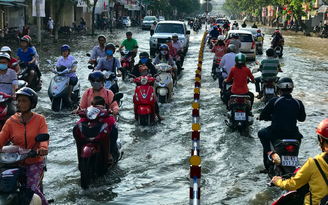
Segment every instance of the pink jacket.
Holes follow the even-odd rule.
[[[220,46],[215,44],[211,50],[211,52],[215,53],[215,57],[220,58],[222,58],[226,53],[226,47],[224,45]]]

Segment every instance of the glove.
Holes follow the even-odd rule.
[[[132,83],[134,82],[134,78],[129,78],[129,82]]]
[[[161,81],[161,77],[160,76],[156,76],[156,81],[159,82]]]

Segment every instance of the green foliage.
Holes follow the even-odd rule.
[[[150,0],[150,4],[148,7],[148,9],[154,11],[152,12],[158,13],[161,11],[167,13],[172,13],[173,9],[177,8],[178,13],[182,13],[184,12],[188,14],[192,13],[197,12],[201,9],[201,6],[199,0]]]

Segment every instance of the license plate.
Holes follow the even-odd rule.
[[[285,166],[290,166],[294,167],[298,166],[298,157],[296,156],[282,156],[282,165]]]
[[[246,113],[244,112],[236,112],[235,115],[235,120],[241,121],[245,121],[246,119]]]
[[[280,50],[276,50],[276,53],[280,53]]]
[[[265,93],[268,94],[274,94],[274,88],[265,88]]]

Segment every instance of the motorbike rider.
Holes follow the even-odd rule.
[[[258,28],[255,22],[254,23],[252,26],[252,28]]]
[[[16,72],[12,69],[8,69],[9,61],[10,63],[10,58],[9,54],[4,52],[0,52],[0,91],[7,94],[7,95],[11,95],[13,99],[14,100],[6,103],[8,105],[7,116],[8,119],[11,116],[16,113],[16,106],[15,106],[13,101],[17,101],[16,100],[16,89],[18,88],[18,84]]]
[[[263,147],[263,154],[264,166],[267,169],[261,172],[265,172],[268,168],[267,162],[268,158],[268,153],[271,151],[270,146],[270,142],[274,143],[273,142],[277,139],[297,139],[301,143],[302,134],[299,131],[297,125],[297,121],[303,122],[306,118],[306,115],[303,103],[300,100],[293,98],[291,94],[293,90],[294,86],[292,79],[287,77],[283,77],[277,82],[278,94],[281,96],[272,98],[264,108],[261,113],[256,119],[263,120],[271,120],[272,122],[270,126],[266,128],[262,129],[258,132],[258,136],[260,140]]]
[[[209,41],[210,43],[211,39],[217,39],[220,34],[220,33],[217,26],[214,26],[212,31],[210,32],[209,36],[210,36]]]
[[[219,87],[221,90],[222,92],[223,87],[223,83],[224,79],[228,77],[229,74],[231,69],[235,64],[235,55],[236,57],[235,48],[236,50],[235,45],[232,44],[227,47],[226,53],[222,58],[220,62],[220,68],[223,68],[224,70],[224,71],[220,77],[218,81],[219,83]]]
[[[304,185],[309,184],[309,190],[312,192],[304,197],[304,205],[317,204],[324,204],[319,202],[328,194],[328,189],[327,185],[314,160],[314,158],[309,158],[298,171],[295,176],[291,177],[290,179],[286,179],[282,180],[282,177],[276,176],[272,178],[271,183],[283,189],[290,190],[290,191],[298,189]],[[323,152],[315,157],[318,163],[327,179],[328,173],[328,131],[327,133],[328,127],[328,119],[324,119],[318,126],[316,131],[319,143],[320,149]]]
[[[78,111],[78,109],[86,109],[91,105],[91,99],[95,96],[100,96],[104,98],[107,105],[111,105],[108,107],[112,110],[113,114],[114,118],[115,116],[115,119],[119,112],[119,107],[116,101],[112,103],[112,102],[114,95],[112,91],[108,90],[104,87],[105,77],[102,72],[98,71],[93,71],[93,72],[89,74],[88,79],[91,84],[92,87],[87,89],[83,94],[78,108],[71,113],[76,114]]]
[[[141,52],[139,55],[139,60],[138,64],[135,65],[131,73],[132,75],[136,76],[140,76],[140,72],[139,70],[140,66],[145,65],[146,65],[148,69],[148,73],[152,75],[150,76],[153,76],[157,74],[157,70],[156,69],[149,58],[149,54],[146,52]],[[133,82],[133,78],[130,78],[129,81],[132,82]]]
[[[100,35],[99,37],[98,35],[98,39],[99,45],[95,46],[92,50],[89,62],[87,63],[92,63],[93,61],[94,60],[98,58],[99,57],[106,57],[105,46],[106,41],[106,37],[104,35]]]
[[[68,67],[70,66],[72,62],[76,61],[76,59],[75,57],[70,55],[70,47],[66,44],[61,47],[61,49],[62,57],[59,58],[56,64],[56,68],[60,66]],[[70,105],[74,104],[73,103],[71,96],[73,89],[73,88],[77,83],[78,81],[76,73],[77,66],[75,63],[72,69],[71,69],[69,73],[65,74],[69,79],[70,77],[68,89],[67,90],[67,94],[69,101]],[[52,70],[52,68],[49,69]]]
[[[262,73],[261,77],[259,77],[255,78],[255,82],[256,92],[258,92],[259,93],[257,97],[259,99],[261,99],[263,96],[263,90],[262,92],[260,88],[260,84],[261,80],[262,82],[266,80],[267,79],[278,79],[277,76],[278,72],[282,72],[280,65],[280,63],[278,59],[274,58],[274,52],[272,48],[270,48],[266,50],[267,59],[264,59],[260,64],[260,65],[259,69]]]
[[[39,195],[42,200],[42,205],[48,205],[47,201],[39,188],[39,181],[42,176],[44,168],[45,162],[44,156],[48,154],[48,149],[49,141],[35,143],[35,136],[42,133],[48,133],[48,129],[45,117],[43,115],[30,111],[36,107],[38,101],[38,97],[35,91],[30,88],[24,87],[16,92],[17,98],[17,107],[20,112],[15,114],[8,119],[4,125],[2,130],[0,133],[0,149],[10,140],[13,144],[25,149],[32,149],[33,145],[36,143],[36,146],[34,148],[38,155],[37,157],[24,160],[21,165],[26,168],[27,186],[38,195]]]
[[[20,60],[27,63],[28,65],[28,74],[29,72],[28,81],[28,82],[29,87],[32,83],[35,73],[35,63],[36,59],[34,55],[35,55],[35,53],[32,48],[28,47],[29,39],[25,37],[22,37],[20,42],[21,48],[18,49],[16,56],[17,56],[17,60]]]
[[[173,57],[174,60],[178,69],[178,73],[176,74],[180,74],[181,70],[182,72],[182,67],[181,63],[180,56],[178,53],[176,48],[172,45],[172,41],[171,37],[168,37],[166,40],[166,45],[168,45],[169,49],[169,55]]]
[[[258,42],[262,42],[263,44],[264,38],[262,34],[261,35],[261,31],[259,28],[257,31],[257,36],[256,34],[257,40]]]
[[[234,44],[236,48],[236,54],[240,53],[240,50],[239,50],[241,46],[241,41],[239,39],[239,35],[238,33],[234,33],[231,40],[225,45],[227,46],[231,44]]]
[[[227,107],[229,111],[228,104],[229,99],[230,101],[230,96],[234,94],[241,95],[249,95],[251,99],[251,107],[250,109],[251,111],[254,99],[254,94],[248,90],[247,83],[248,76],[253,84],[255,81],[254,77],[251,72],[249,68],[245,66],[247,65],[245,64],[246,60],[246,56],[242,53],[238,53],[235,57],[235,61],[236,63],[234,67],[232,67],[227,78],[223,81],[226,83],[231,82],[233,78],[233,82],[231,90],[227,91],[225,98],[225,102],[227,106]]]
[[[32,40],[30,36],[28,35],[23,36],[26,37],[28,40],[29,38],[28,47],[32,48],[35,53],[35,55],[34,55],[36,59],[35,64],[36,62],[37,67],[39,63],[39,56],[35,47],[31,42]],[[41,74],[40,75],[41,77]]]
[[[184,59],[184,55],[183,52],[184,54],[183,44],[179,41],[178,40],[178,35],[177,33],[173,33],[172,36],[172,41],[173,39],[172,45],[177,49],[178,53],[179,54],[183,54],[181,55],[180,56],[181,66],[183,66]],[[183,71],[183,68],[182,69]]]
[[[138,51],[138,44],[136,39],[132,38],[132,33],[133,32],[129,31],[125,33],[127,34],[126,35],[127,39],[124,40],[117,51],[118,52],[120,52],[124,46],[126,50],[134,51],[132,52],[134,53],[130,56],[132,57],[131,62],[131,69],[134,65],[134,59],[136,55],[136,54]]]
[[[228,31],[229,29],[229,24],[227,20],[225,21],[223,26],[224,30]]]
[[[157,22],[155,21],[154,20],[153,24],[150,29],[150,35],[151,37],[154,33],[155,27],[156,29]]]
[[[156,56],[154,60],[154,64],[156,65],[160,63],[166,63],[171,66],[174,74],[173,76],[173,80],[176,80],[176,72],[177,68],[175,63],[170,54],[169,56],[169,49],[168,45],[164,44],[162,45],[161,45],[159,49],[160,49],[160,53]]]
[[[17,62],[19,62],[16,59],[11,56],[11,51],[10,47],[6,46],[3,46],[0,51],[1,52],[7,52],[5,53],[9,54],[10,58],[9,67],[10,68],[16,71],[16,74],[19,75],[21,71],[20,68],[19,64]],[[17,63],[17,65],[16,65],[14,69],[12,66],[13,63]]]
[[[280,46],[281,48],[281,53],[283,53],[283,46],[281,44],[281,40],[283,40],[283,38],[279,30],[278,29],[275,33],[275,36],[274,34],[273,39],[271,43],[272,44],[272,48],[275,49],[275,47]]]
[[[226,47],[224,41],[224,37],[225,36],[222,35],[218,36],[218,40],[217,41],[214,45],[210,52],[215,53],[214,60],[221,59],[226,53]]]
[[[239,25],[235,20],[232,26],[232,30],[239,30]]]

